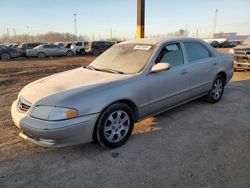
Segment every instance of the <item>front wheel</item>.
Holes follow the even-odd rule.
[[[1,53],[1,58],[3,61],[8,60],[12,59],[11,58],[11,56],[7,53],[3,53],[2,55]]]
[[[101,115],[97,124],[96,130],[95,132],[95,136],[100,144],[110,148],[114,148],[118,147],[122,145],[127,141],[131,134],[134,126],[134,115],[133,111],[128,105],[121,103],[115,103],[106,109]]]
[[[217,75],[217,76],[214,81],[212,87],[209,92],[206,96],[206,100],[210,103],[217,103],[221,98],[223,94],[224,90],[225,80],[221,75]]]

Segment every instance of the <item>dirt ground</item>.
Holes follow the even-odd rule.
[[[136,124],[133,135],[126,145],[114,150],[105,149],[95,144],[89,144],[58,149],[48,149],[37,146],[25,141],[18,137],[18,130],[11,121],[10,110],[11,103],[16,99],[18,93],[26,84],[43,77],[56,73],[82,66],[91,62],[95,57],[84,57],[61,58],[41,60],[22,60],[6,62],[0,62],[0,187],[250,187],[249,177],[250,171],[250,103],[249,95],[250,91],[250,72],[236,72],[231,82],[225,89],[225,93],[221,102],[213,105],[197,100],[160,115],[150,118]]]

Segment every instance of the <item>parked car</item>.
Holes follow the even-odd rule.
[[[198,39],[184,38],[170,38],[160,39],[154,38],[128,41],[115,45],[98,57],[89,65],[47,77],[31,83],[22,89],[17,98],[12,105],[11,112],[14,123],[20,130],[20,137],[42,146],[51,147],[59,147],[89,142],[93,139],[110,148],[118,147],[127,141],[132,131],[135,122],[197,98],[204,96],[209,103],[219,102],[224,92],[224,87],[233,76],[232,61],[231,55],[218,52],[207,43]]]
[[[75,52],[72,50],[67,48],[61,47],[57,46],[59,45],[49,44],[42,44],[32,49],[26,50],[26,56],[29,57],[33,57],[44,58],[48,56],[71,56],[75,55]]]
[[[234,70],[242,70],[242,69],[246,70],[250,70],[250,37],[248,37],[243,43],[242,45],[238,45],[237,47],[233,48],[234,64]]]
[[[84,41],[76,41],[78,42],[74,42],[71,46],[71,49],[76,51],[76,54],[84,55],[85,53],[88,42]]]
[[[231,41],[230,40],[229,45],[231,48],[238,46],[240,43],[240,42]]]
[[[89,42],[87,48],[86,47],[86,52],[92,54],[97,55],[95,56],[99,55],[109,48],[113,45],[112,42],[106,41],[95,41],[93,42]]]
[[[9,60],[20,56],[19,53],[15,48],[5,47],[1,46],[3,47],[0,47],[0,59],[4,61],[5,60]]]
[[[45,43],[41,43],[37,42],[39,43],[33,42],[35,43],[31,42],[33,43],[22,43],[17,47],[21,56],[26,56],[26,50],[35,48],[36,47],[42,44],[43,44]]]
[[[220,46],[219,42],[217,41],[212,41],[210,44],[212,47],[217,48]]]

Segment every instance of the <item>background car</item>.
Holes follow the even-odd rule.
[[[19,44],[18,48],[17,46],[19,52],[21,56],[26,56],[26,50],[35,48],[36,47],[40,45],[41,44],[45,44],[43,43],[38,43],[40,42],[37,43],[33,42],[35,43],[31,42],[33,43],[23,43]]]
[[[72,44],[70,48],[71,48],[71,49],[76,51],[76,54],[84,55],[86,51],[86,49],[88,42],[84,41],[79,41],[72,43]]]
[[[57,46],[59,45],[49,44],[43,44],[33,48],[35,49],[30,49],[26,50],[26,56],[29,57],[33,57],[44,58],[48,56],[71,56],[75,55],[75,52],[72,50],[67,48],[61,47]]]
[[[238,45],[237,47],[233,48],[234,64],[234,70],[242,70],[242,69],[246,70],[250,70],[250,37],[249,37],[241,44],[243,45]]]
[[[89,42],[87,48],[86,47],[86,52],[90,54],[98,55],[102,53],[113,45],[113,43],[109,41],[95,41],[93,42]]]
[[[0,49],[0,59],[3,60],[9,60],[13,58],[19,57],[20,55],[17,49],[8,47],[5,47],[1,46]]]

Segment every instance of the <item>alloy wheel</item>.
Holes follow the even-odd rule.
[[[118,142],[124,138],[127,134],[129,130],[130,126],[130,120],[129,116],[125,111],[121,110],[117,110],[110,114],[105,122],[104,127],[104,135],[107,140],[114,143]]]

